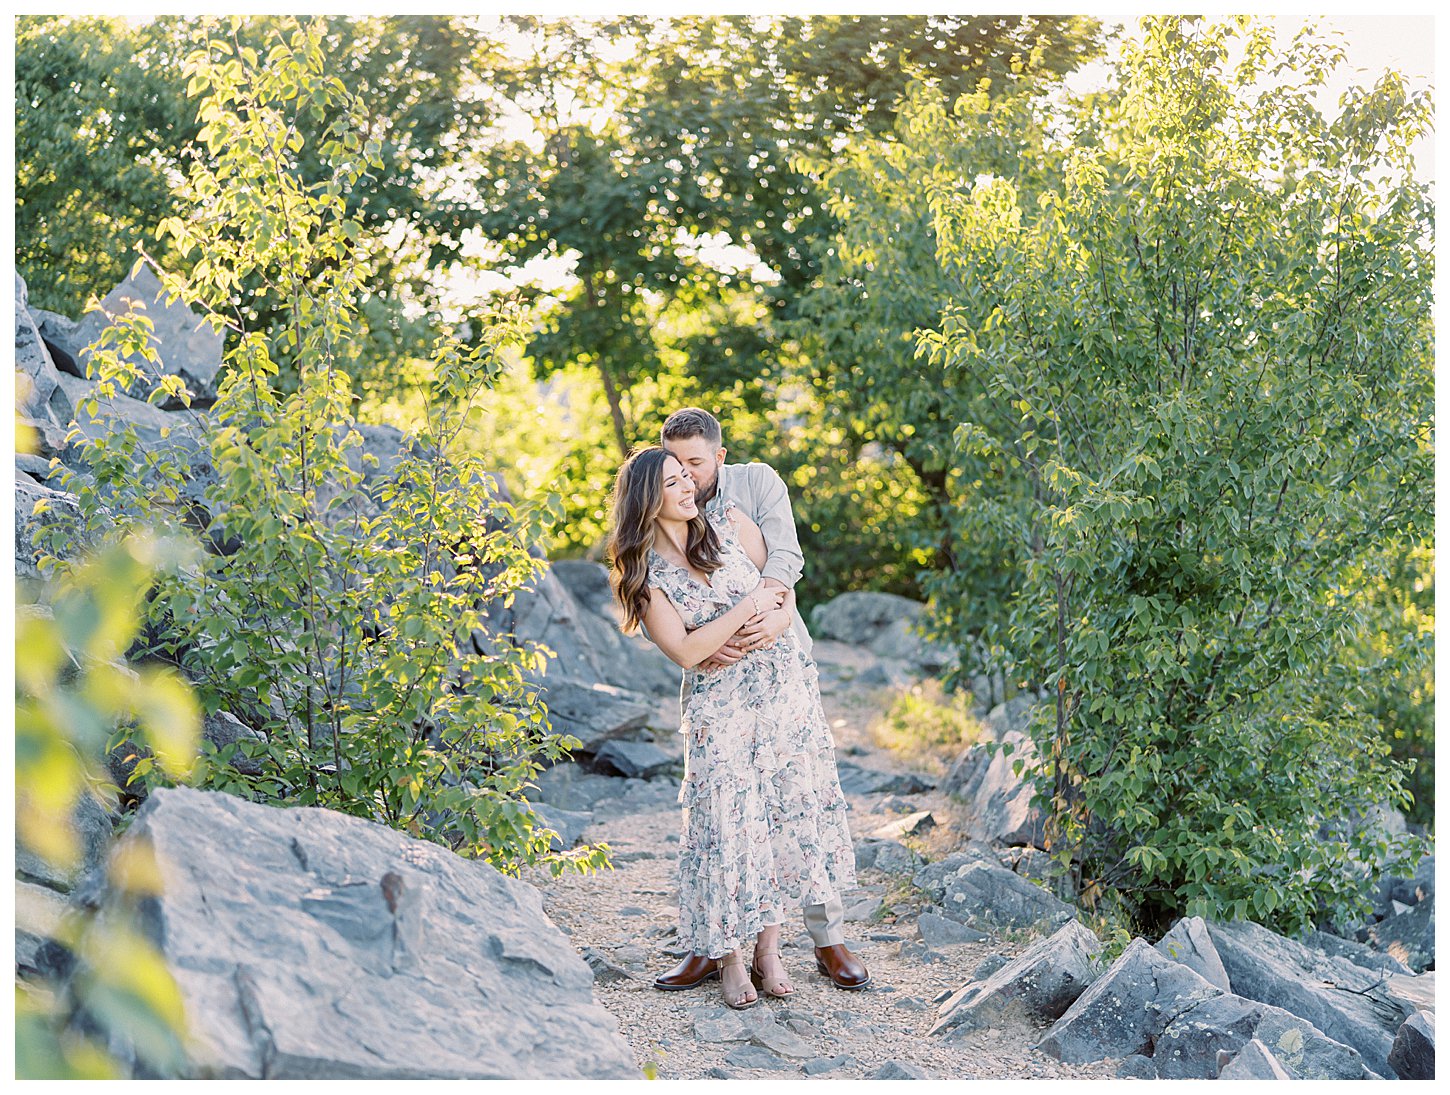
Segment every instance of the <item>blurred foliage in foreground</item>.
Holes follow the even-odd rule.
[[[49,604],[17,602],[16,655],[16,824],[20,844],[59,868],[73,868],[80,853],[70,819],[80,795],[103,793],[110,777],[100,760],[117,728],[149,749],[171,779],[185,779],[196,760],[201,711],[188,685],[167,667],[131,670],[121,658],[139,634],[143,603],[159,573],[185,565],[197,552],[194,542],[137,535],[110,545],[56,584]],[[74,970],[65,987],[18,982],[16,989],[16,1076],[21,1079],[116,1079],[139,1067],[140,1075],[175,1076],[184,1064],[186,1027],[180,992],[159,954],[137,928],[134,906],[155,891],[156,873],[141,849],[131,845],[129,855],[113,857],[107,867],[111,904],[103,919],[73,907],[62,923],[56,940],[69,951]]]

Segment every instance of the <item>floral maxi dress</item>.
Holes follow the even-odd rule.
[[[683,813],[678,869],[680,943],[695,953],[717,958],[748,943],[764,927],[781,924],[803,905],[820,904],[855,883],[854,855],[834,755],[834,744],[821,704],[816,666],[789,629],[770,646],[748,653],[733,665],[707,672],[687,668],[682,685],[681,733],[686,735],[686,772],[680,795]],[[667,595],[691,631],[722,614],[758,584],[761,576],[742,546],[728,517],[727,507],[710,519],[721,539],[722,566],[704,583],[652,551],[649,560],[649,583]]]

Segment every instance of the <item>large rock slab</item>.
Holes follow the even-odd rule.
[[[1206,922],[1200,916],[1179,919],[1155,946],[1161,954],[1194,970],[1211,983],[1227,992],[1232,991],[1228,975],[1209,935]]]
[[[1187,967],[1163,957],[1142,939],[1134,939],[1108,970],[1082,993],[1038,1044],[1037,1049],[1065,1063],[1082,1063],[1136,1054],[1151,1055],[1153,1043],[1172,1020],[1195,1005],[1224,993]]]
[[[1152,1055],[1159,1077],[1170,1079],[1213,1079],[1218,1073],[1220,1059],[1241,1052],[1253,1039],[1261,1042],[1296,1079],[1367,1079],[1364,1061],[1354,1049],[1326,1036],[1310,1023],[1282,1009],[1233,994],[1224,994],[1192,1005],[1172,1018],[1155,1037]]]
[[[1251,922],[1237,921],[1230,923],[1211,922],[1207,927],[1236,994],[1280,1007],[1304,1019],[1331,1038],[1356,1048],[1369,1068],[1382,1075],[1387,1074],[1389,1054],[1400,1013],[1382,992],[1381,976],[1347,960],[1327,955]]]
[[[1317,930],[1309,932],[1304,941],[1306,945],[1325,954],[1343,958],[1367,969],[1393,975],[1412,975],[1414,971],[1402,961],[1392,955],[1378,951],[1361,943],[1322,931]]]
[[[155,860],[157,894],[143,909],[144,927],[178,982],[195,1039],[190,1070],[197,1076],[228,1078],[638,1078],[633,1056],[611,1016],[592,1001],[593,973],[544,913],[538,892],[488,866],[368,821],[314,808],[273,809],[224,794],[179,788],[155,790],[139,811],[124,842]],[[105,896],[100,915],[104,922],[112,898]]]
[[[1005,1012],[1016,1009],[1040,1018],[1058,1019],[1094,980],[1098,973],[1095,958],[1103,946],[1094,934],[1074,919],[1050,936],[1037,941],[1019,956],[994,972],[985,982],[969,983],[940,1005],[937,1019],[929,1033],[962,1032],[990,1027]]]
[[[1404,1080],[1433,1080],[1435,1076],[1435,1021],[1433,1012],[1420,1011],[1405,1021],[1398,1030],[1389,1058],[1390,1065],[1395,1075]]]
[[[41,577],[39,562],[42,555],[48,553],[38,539],[43,530],[52,530],[56,539],[54,554],[68,558],[78,558],[85,553],[94,538],[87,532],[77,498],[74,494],[39,483],[27,476],[17,474],[14,487],[15,573],[18,579],[37,579]]]
[[[604,565],[587,559],[565,559],[551,562],[551,571],[579,605],[585,609],[613,622],[618,619],[609,579],[609,571]]]
[[[73,337],[80,347],[78,361],[84,368],[92,357],[84,348],[95,341],[113,321],[112,317],[134,312],[145,315],[154,326],[148,340],[160,361],[160,367],[138,356],[133,363],[145,379],[126,393],[144,400],[161,374],[181,376],[197,405],[206,405],[215,398],[217,376],[222,364],[223,337],[207,318],[196,313],[180,301],[168,302],[165,291],[156,275],[149,267],[141,265],[101,301],[100,310],[86,313],[79,321]]]
[[[1031,802],[1033,790],[1027,776],[1036,762],[1035,746],[1027,735],[1015,730],[1004,733],[1000,742],[1011,747],[1010,753],[998,748],[990,749],[984,744],[973,745],[956,760],[944,781],[943,789],[961,798],[971,806],[969,833],[974,839],[1012,845],[1044,846],[1045,840],[1044,819]],[[1024,762],[1021,774],[1013,770],[1016,761]]]
[[[1071,920],[1076,915],[1072,907],[1040,887],[1005,868],[993,864],[977,863],[946,879],[942,903],[946,915],[974,926],[1022,928],[1045,923],[1056,926]]]

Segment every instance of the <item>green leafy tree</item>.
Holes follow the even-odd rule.
[[[823,166],[853,134],[893,135],[898,102],[913,76],[932,76],[936,95],[947,101],[987,74],[1014,80],[1030,69],[1048,77],[1074,68],[1097,51],[1097,23],[1076,17],[815,16],[808,18],[691,17],[667,20],[514,21],[530,45],[530,60],[499,76],[498,89],[532,125],[532,131],[489,148],[477,179],[484,233],[518,269],[546,259],[571,260],[575,282],[536,290],[544,319],[527,350],[540,377],[580,367],[596,372],[614,442],[613,457],[580,453],[570,464],[597,469],[595,479],[570,485],[562,527],[581,550],[592,546],[593,514],[622,452],[656,435],[664,413],[682,403],[708,405],[722,418],[733,459],[766,459],[791,477],[808,566],[803,596],[816,600],[860,583],[914,593],[909,573],[935,545],[922,543],[915,519],[924,492],[895,438],[834,401],[833,375],[864,365],[849,357],[817,358],[816,313],[801,314],[801,302],[834,253],[838,211],[820,180]],[[854,316],[842,311],[832,320],[848,327]]]
[[[1259,23],[1153,18],[1123,47],[1117,91],[1097,98],[1057,136],[1065,155],[1041,157],[1042,188],[1023,194],[1009,177],[941,178],[929,190],[941,263],[959,286],[921,346],[932,367],[978,390],[991,413],[963,416],[956,435],[964,461],[990,462],[1000,473],[975,479],[956,504],[952,533],[1012,561],[1002,651],[1010,678],[1055,697],[1033,722],[1034,780],[1062,861],[1075,863],[1085,898],[1121,889],[1146,919],[1188,912],[1298,928],[1327,918],[1344,923],[1368,908],[1367,881],[1380,869],[1404,869],[1417,846],[1362,828],[1319,830],[1385,801],[1406,807],[1406,765],[1395,761],[1374,713],[1348,682],[1360,672],[1350,641],[1363,624],[1354,588],[1385,574],[1389,547],[1424,542],[1431,532],[1431,207],[1426,187],[1413,181],[1408,146],[1429,125],[1430,105],[1393,74],[1348,94],[1337,117],[1323,117],[1314,98],[1342,51],[1308,30],[1280,48]],[[962,101],[942,143],[990,141],[1001,104],[979,95]],[[931,584],[946,629],[965,639],[975,626],[959,576],[943,571]]]
[[[173,268],[181,257],[156,235],[157,224],[185,208],[176,184],[187,171],[201,125],[182,70],[196,35],[194,19],[163,16],[134,23],[118,17],[21,16],[17,22],[16,63],[17,266],[32,286],[36,304],[75,316],[119,282],[142,252]],[[439,289],[479,214],[456,194],[456,177],[468,170],[468,157],[497,121],[492,102],[482,90],[482,73],[499,64],[493,45],[476,24],[459,16],[304,17],[355,97],[352,123],[377,148],[378,166],[369,183],[342,195],[369,258],[355,339],[342,357],[364,392],[392,395],[412,376],[398,362],[424,357],[439,325]],[[266,282],[245,279],[232,306],[240,322],[253,329],[284,324],[287,305]],[[333,106],[294,119],[303,142],[291,170],[299,180],[326,172],[318,150],[335,119]],[[239,45],[262,51],[291,17],[257,16],[240,21],[233,33]],[[283,385],[295,380],[284,368]]]
[[[517,315],[497,315],[474,348],[440,342],[421,399],[422,425],[386,470],[363,451],[344,351],[358,324],[356,305],[372,272],[348,198],[381,164],[317,26],[303,23],[258,49],[241,41],[235,19],[186,60],[190,90],[199,95],[202,148],[182,188],[190,213],[161,226],[189,267],[186,277],[162,272],[169,290],[219,324],[236,323],[233,303],[248,282],[263,282],[286,307],[282,322],[257,331],[237,324],[215,403],[197,427],[218,480],[207,492],[209,556],[183,578],[162,583],[149,611],[148,650],[176,660],[196,682],[206,707],[245,714],[264,740],[206,750],[200,781],[216,789],[338,809],[448,844],[511,871],[534,861],[585,868],[602,863],[604,848],[552,855],[521,793],[545,761],[562,757],[573,740],[553,733],[530,672],[541,668],[544,654],[488,632],[487,611],[506,604],[543,566],[528,550],[537,512],[510,504],[479,457],[458,446],[462,424],[499,375],[503,346],[521,334]],[[135,450],[134,430],[100,434],[85,446],[90,474],[69,479],[91,524],[185,519],[173,504],[174,482],[186,472],[176,461],[144,478],[122,454]],[[118,317],[93,358],[103,393],[134,377],[150,321],[137,313]],[[323,168],[315,177],[298,168],[308,145],[301,119],[323,126],[310,156]],[[261,771],[246,775],[230,764],[241,753]],[[284,364],[297,376],[292,391],[277,383]]]

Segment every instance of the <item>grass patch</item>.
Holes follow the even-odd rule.
[[[937,775],[943,774],[964,748],[982,739],[986,731],[971,712],[971,693],[964,691],[947,693],[938,679],[927,678],[898,694],[891,707],[870,724],[870,735],[875,744],[922,765]]]

